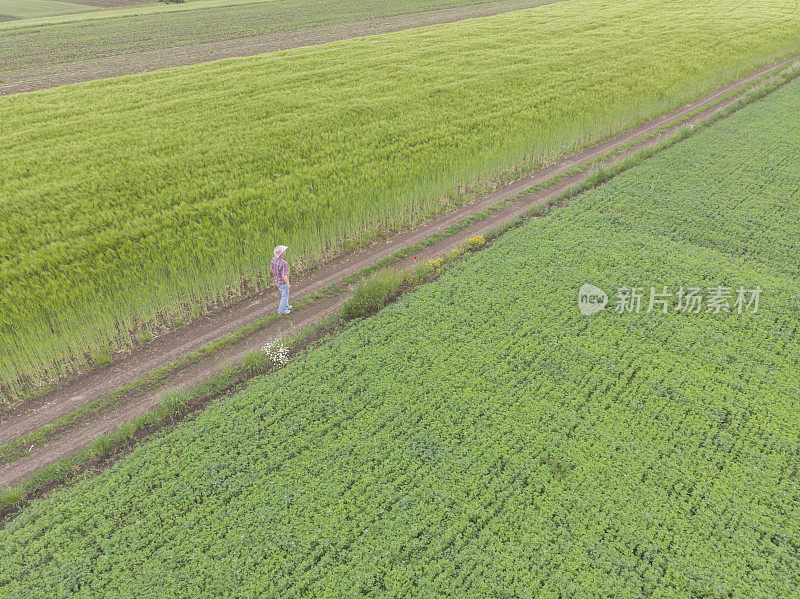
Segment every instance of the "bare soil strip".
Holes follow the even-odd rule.
[[[86,81],[154,71],[166,68],[190,65],[222,59],[250,56],[263,53],[399,31],[407,29],[454,22],[535,7],[564,0],[509,0],[498,2],[471,5],[355,22],[345,23],[306,30],[272,33],[253,37],[232,39],[95,59],[50,66],[40,66],[24,70],[3,72],[0,67],[0,95],[22,93]]]
[[[683,118],[759,77],[800,57],[796,55],[744,77],[703,98],[545,168],[461,207],[431,220],[423,226],[371,245],[358,253],[339,258],[293,284],[293,300],[306,297],[404,249],[423,241],[438,232],[594,159],[621,150],[597,165],[610,165],[636,150],[655,144],[678,129],[706,119],[733,103],[738,96],[720,102],[687,119]],[[209,342],[236,331],[274,311],[277,305],[276,293],[264,292],[165,336],[111,366],[83,376],[37,401],[23,405],[5,416],[0,433],[0,444],[4,444],[51,422],[190,353]],[[247,336],[203,361],[180,368],[167,384],[147,391],[119,407],[0,468],[0,488],[10,488],[45,467],[88,446],[92,441],[156,406],[159,398],[166,391],[191,388],[221,372],[226,365],[277,337],[290,335],[340,310],[343,297],[339,296],[297,311]],[[585,169],[543,189],[534,192],[504,206],[462,232],[448,237],[395,265],[399,269],[410,267],[417,261],[436,258],[462,243],[466,237],[485,233],[525,213],[533,206],[544,204],[585,179],[592,169]],[[658,135],[638,140],[660,130]]]

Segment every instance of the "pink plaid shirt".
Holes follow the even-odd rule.
[[[288,278],[288,263],[282,256],[271,259],[271,269],[276,286],[280,286],[285,284],[285,279]]]

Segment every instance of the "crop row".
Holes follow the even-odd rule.
[[[443,208],[460,190],[494,178],[507,169],[547,162],[574,148],[684,102],[735,77],[800,47],[800,13],[784,11],[780,2],[691,1],[618,3],[607,0],[575,0],[493,17],[385,35],[0,99],[3,121],[0,148],[0,379],[9,389],[20,376],[41,382],[85,361],[87,355],[105,356],[112,340],[116,346],[130,343],[129,331],[143,323],[179,321],[262,280],[275,244],[292,246],[295,266],[314,264],[360,239],[415,222]]]
[[[241,392],[137,451],[113,469],[29,506],[0,535],[0,596],[355,596],[681,597],[790,598],[800,585],[797,506],[800,502],[800,418],[795,407],[800,383],[796,243],[800,206],[797,190],[800,82],[795,82],[557,210],[498,239],[494,245]],[[576,291],[587,281],[602,288],[625,284],[761,285],[765,292],[757,314],[580,314]]]
[[[94,59],[261,36],[274,35],[276,46],[283,40],[280,35],[398,16],[424,13],[444,8],[474,6],[473,11],[481,13],[487,6],[501,2],[508,7],[507,0],[314,0],[281,0],[280,5],[271,0],[252,0],[246,3],[217,6],[212,1],[192,10],[150,12],[139,9],[133,14],[118,15],[119,9],[107,14],[107,18],[78,19],[36,27],[0,27],[0,74]],[[529,8],[538,2],[528,2]]]

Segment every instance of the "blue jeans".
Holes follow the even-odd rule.
[[[280,305],[279,303],[278,313],[285,313],[289,308],[289,288],[287,284],[282,285],[278,286],[281,296]]]

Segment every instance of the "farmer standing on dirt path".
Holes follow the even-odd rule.
[[[278,310],[278,314],[289,314],[292,307],[288,302],[290,285],[289,278],[288,263],[285,258],[287,246],[281,245],[277,245],[273,251],[274,257],[271,261],[271,269],[275,283],[281,293],[281,298]]]

